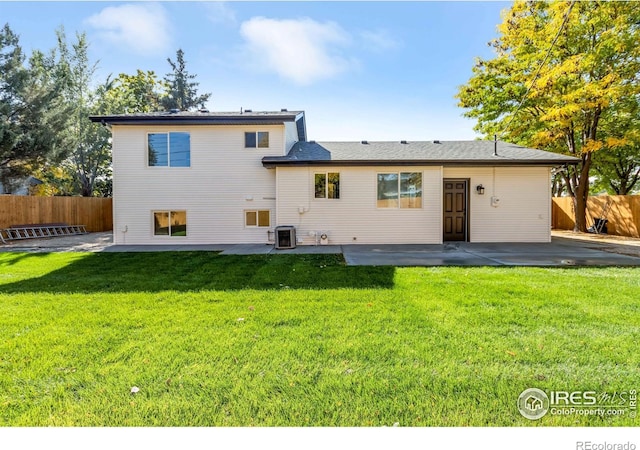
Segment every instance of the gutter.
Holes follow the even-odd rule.
[[[295,122],[297,116],[293,115],[283,116],[276,118],[253,116],[206,117],[183,116],[175,116],[142,117],[110,116],[88,116],[92,122],[113,125],[242,125],[246,124],[269,125],[278,125],[287,122]]]
[[[435,166],[458,167],[497,166],[532,166],[555,167],[567,165],[576,165],[581,161],[576,158],[569,160],[549,160],[545,159],[535,160],[518,160],[514,159],[486,160],[341,160],[271,160],[266,157],[261,161],[264,167],[270,169],[279,166],[292,166],[296,167],[315,166]]]

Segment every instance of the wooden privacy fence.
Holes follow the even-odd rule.
[[[600,218],[604,207],[607,202],[610,202],[610,208],[606,218],[607,222],[608,234],[633,237],[640,237],[640,195],[626,195],[628,196],[616,195],[608,196],[604,196],[599,196],[589,197],[587,204],[587,222],[589,227],[594,224],[594,218]],[[552,200],[552,226],[554,229],[573,230],[575,224],[574,213],[573,199],[569,197],[554,197]]]
[[[59,223],[63,222],[72,225],[85,225],[88,232],[109,231],[113,229],[112,208],[112,198],[62,197],[48,197],[26,196],[0,195],[0,228],[7,228],[13,225],[24,224]]]

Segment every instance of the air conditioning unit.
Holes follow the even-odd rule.
[[[275,249],[291,249],[296,248],[296,231],[294,226],[279,226],[275,228]]]
[[[329,241],[329,237],[327,232],[322,232],[320,235],[320,245],[328,245]]]

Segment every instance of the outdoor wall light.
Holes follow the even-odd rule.
[[[483,185],[481,184],[480,184],[476,186],[476,190],[479,195],[484,195],[485,189]]]

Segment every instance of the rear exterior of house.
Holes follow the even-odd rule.
[[[276,207],[278,223],[295,225],[298,237],[306,244],[315,244],[321,234],[326,234],[332,244],[382,244],[386,243],[403,244],[419,243],[426,244],[438,244],[445,241],[494,242],[549,242],[551,225],[550,182],[550,167],[449,167],[419,166],[385,166],[365,167],[339,166],[303,168],[278,167],[276,176],[278,197]],[[378,198],[378,179],[386,176],[394,180],[402,175],[421,179],[421,195],[412,199],[408,196],[398,201]],[[315,174],[338,173],[340,182],[339,199],[315,197]],[[481,196],[476,190],[477,185],[482,185],[486,192]],[[499,206],[492,206],[492,197],[498,198]]]
[[[298,244],[436,244],[448,241],[490,242],[549,242],[551,218],[550,169],[555,166],[575,163],[574,158],[508,144],[483,141],[451,142],[384,142],[317,143],[307,140],[304,112],[255,112],[233,113],[185,112],[91,117],[95,121],[111,127],[113,138],[114,208],[114,240],[116,244],[189,244],[272,243],[274,227],[281,225],[295,226]]]

